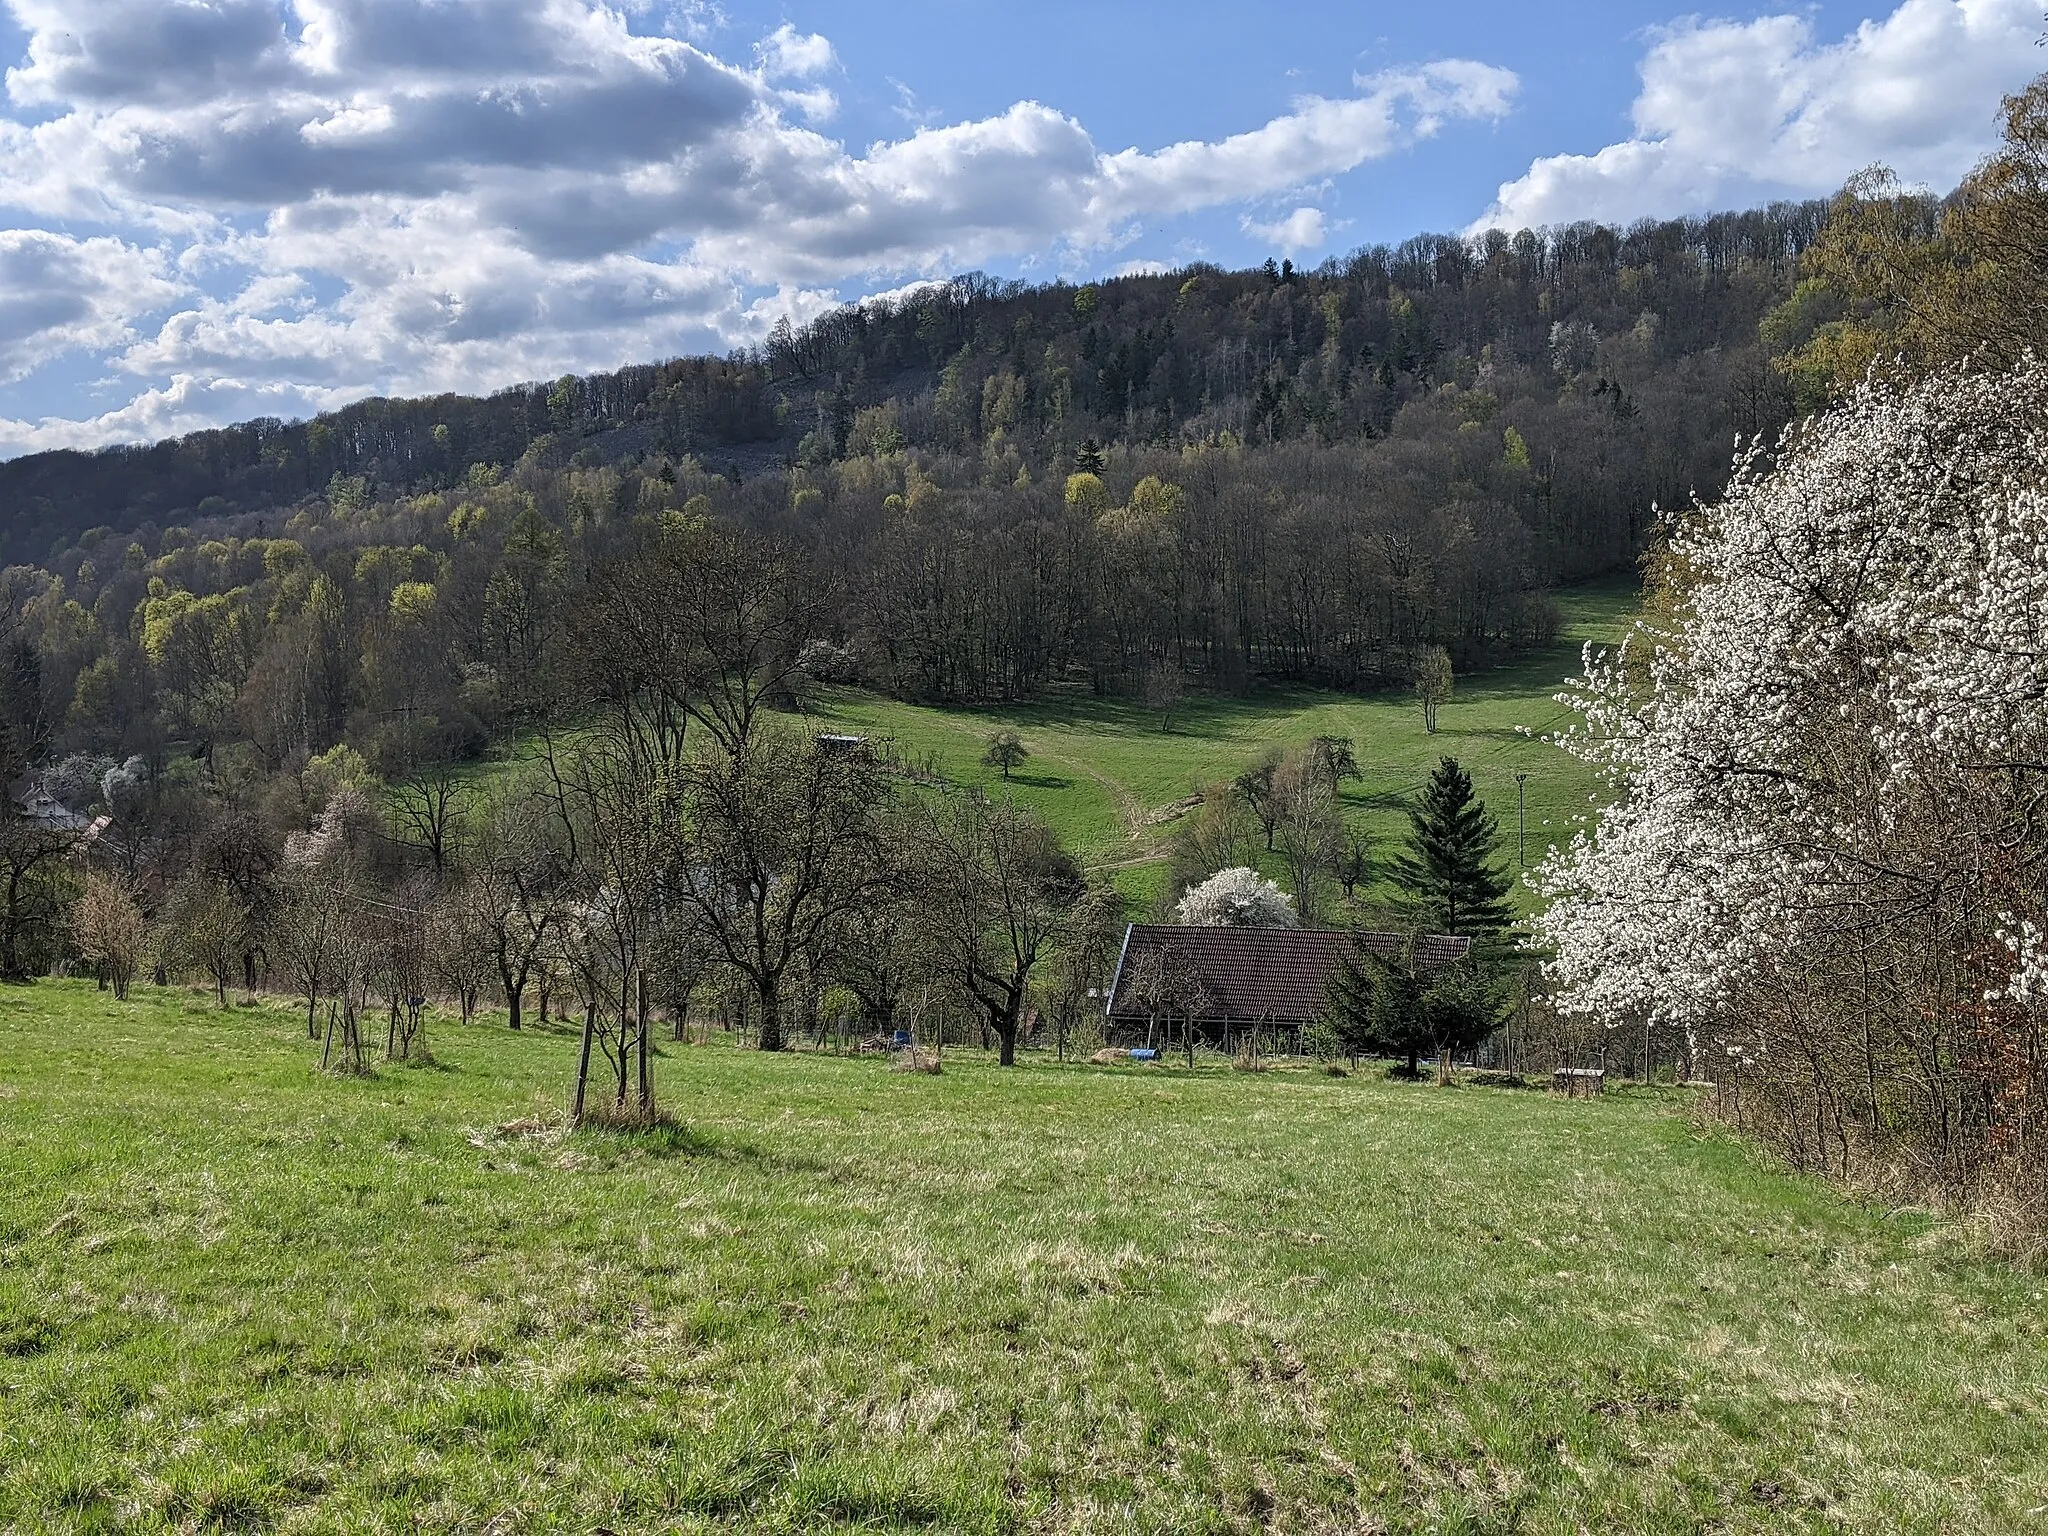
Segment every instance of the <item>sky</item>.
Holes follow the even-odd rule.
[[[151,439],[262,415],[299,418],[369,395],[469,391],[753,343],[776,322],[972,269],[1035,281],[1285,257],[1304,265],[1417,233],[1670,216],[1826,194],[1869,163],[1944,192],[1996,143],[1998,101],[2045,68],[2043,0],[1899,0],[1682,9],[1646,0],[1461,0],[1460,4],[897,0],[0,0],[0,455]]]

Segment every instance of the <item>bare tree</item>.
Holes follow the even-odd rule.
[[[1012,729],[1004,729],[992,735],[982,759],[983,765],[999,768],[1006,782],[1010,780],[1014,769],[1028,759],[1031,754],[1022,742],[1019,733]]]
[[[111,986],[117,1000],[126,1000],[148,938],[145,918],[126,883],[113,876],[95,871],[86,876],[81,894],[70,911],[70,930],[82,958],[95,966],[102,987]]]
[[[175,888],[167,905],[166,923],[162,938],[167,962],[201,969],[213,982],[219,1007],[226,1008],[228,983],[237,975],[250,940],[251,920],[249,910],[229,884],[193,873]]]
[[[1165,1028],[1164,1040],[1171,1042],[1175,1018],[1181,1019],[1188,1066],[1193,1066],[1195,1021],[1208,1005],[1207,994],[1191,957],[1177,944],[1169,943],[1143,952],[1133,964],[1128,982],[1123,984],[1130,999],[1145,1010],[1148,1019],[1147,1046],[1152,1048],[1160,1039],[1160,1026]]]
[[[464,888],[466,901],[486,943],[507,1007],[509,1028],[522,1028],[524,998],[529,983],[542,968],[547,944],[560,919],[560,892],[570,870],[566,846],[544,811],[540,797],[515,786],[488,805],[473,856],[474,869]]]
[[[444,879],[456,855],[471,813],[474,790],[450,765],[440,764],[416,770],[392,785],[388,799],[390,821],[396,841],[424,857],[437,879]]]
[[[567,780],[581,829],[573,902],[566,904],[558,937],[567,972],[584,1005],[584,1027],[572,1113],[579,1122],[589,1116],[588,1087],[593,1048],[602,1053],[614,1072],[611,1118],[646,1123],[655,1115],[646,973],[660,942],[667,903],[666,883],[681,847],[681,786],[673,774],[645,769],[629,757],[595,748],[579,755]]]
[[[601,701],[617,748],[641,766],[680,767],[687,727],[697,722],[727,754],[740,752],[753,734],[764,706],[792,695],[803,672],[803,652],[819,628],[821,608],[814,574],[798,551],[777,542],[737,535],[696,521],[670,521],[653,530],[637,548],[605,566],[574,626],[574,674],[582,683],[581,698]]]
[[[1091,884],[1071,915],[1056,955],[1049,1000],[1054,1020],[1058,1060],[1066,1061],[1070,1038],[1091,1013],[1101,1013],[1123,933],[1122,900],[1114,887],[1106,883]]]
[[[462,1023],[473,1020],[482,992],[496,974],[496,938],[491,904],[481,899],[479,878],[474,877],[440,890],[429,909],[429,968],[434,979],[456,998]]]
[[[1423,708],[1426,733],[1433,734],[1437,731],[1439,710],[1452,694],[1454,680],[1450,657],[1442,647],[1431,645],[1423,648],[1417,657],[1413,672],[1413,688]]]
[[[370,1070],[363,1025],[379,960],[378,936],[368,906],[359,901],[346,906],[333,933],[333,943],[329,953],[331,966],[325,1028],[322,1038],[321,1069],[362,1076]]]
[[[70,897],[67,856],[77,845],[77,834],[65,828],[48,825],[20,815],[11,804],[0,807],[0,977],[18,980],[29,975],[32,957],[47,956],[50,940],[58,931]]]
[[[1275,828],[1274,845],[1285,865],[1289,884],[1301,922],[1314,923],[1320,915],[1324,892],[1339,863],[1344,833],[1334,782],[1319,755],[1310,749],[1290,753],[1275,771],[1271,790]]]
[[[323,995],[339,985],[341,947],[348,943],[371,846],[381,831],[381,819],[363,792],[348,784],[331,794],[313,829],[287,837],[281,862],[280,899],[269,922],[269,949],[274,960],[305,1002],[308,1038],[319,1038],[318,1007]]]
[[[425,1017],[429,981],[434,972],[435,913],[437,894],[432,881],[415,877],[382,899],[358,901],[359,918],[371,937],[371,973],[387,1009],[386,1060],[395,1061],[429,1059],[425,1035]]]
[[[999,1064],[1013,1065],[1030,979],[1041,957],[1063,937],[1085,887],[1078,867],[1043,822],[1008,801],[997,802],[977,794],[961,794],[928,809],[912,856],[917,862],[921,903],[941,971],[983,1011],[999,1042]]]
[[[880,833],[879,811],[888,798],[887,782],[873,763],[826,752],[788,732],[756,730],[736,752],[718,746],[691,771],[687,792],[690,852],[677,869],[671,893],[718,959],[749,982],[758,1006],[760,1048],[774,1051],[784,1046],[784,980],[796,966],[817,963],[829,950],[840,925],[887,893],[896,878]]]
[[[1276,776],[1285,756],[1279,748],[1273,748],[1265,752],[1255,764],[1236,779],[1234,787],[1240,799],[1251,813],[1263,835],[1265,851],[1273,852],[1280,807],[1274,793]]]

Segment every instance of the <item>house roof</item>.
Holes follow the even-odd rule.
[[[1195,1018],[1208,1021],[1304,1023],[1322,1012],[1330,980],[1348,954],[1358,948],[1391,958],[1405,952],[1410,939],[1399,933],[1335,930],[1133,925],[1128,930],[1105,1012],[1112,1018],[1139,1019],[1154,1011],[1140,996],[1146,972],[1168,954],[1185,967],[1195,995]],[[1436,970],[1465,957],[1472,941],[1462,936],[1424,935],[1413,940],[1415,962],[1423,971]]]
[[[73,812],[49,793],[39,778],[24,778],[7,787],[17,815],[42,827],[55,830],[84,832],[90,825],[91,819]]]

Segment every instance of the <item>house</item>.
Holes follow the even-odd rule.
[[[51,794],[40,779],[29,778],[20,780],[10,786],[10,795],[19,818],[39,828],[63,832],[83,832],[90,824],[90,819],[72,812]]]
[[[79,850],[89,846],[111,825],[111,817],[105,815],[90,818],[71,811],[51,794],[40,779],[21,779],[8,787],[17,820],[40,832],[48,832],[76,838]]]
[[[1112,1037],[1166,1038],[1164,1030],[1180,1031],[1191,1017],[1198,1037],[1232,1051],[1239,1035],[1257,1028],[1265,1039],[1284,1049],[1325,1006],[1330,982],[1348,956],[1360,949],[1392,959],[1407,953],[1412,940],[1399,933],[1334,930],[1150,925],[1129,926],[1104,1008]],[[1426,935],[1412,939],[1415,965],[1427,973],[1464,959],[1473,941],[1463,936]]]

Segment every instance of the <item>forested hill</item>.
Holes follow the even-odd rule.
[[[1085,286],[1000,284],[974,274],[909,296],[840,310],[797,332],[781,325],[765,347],[723,359],[687,359],[506,390],[486,398],[372,399],[302,424],[266,419],[142,447],[37,454],[0,464],[0,560],[48,563],[95,527],[125,534],[298,505],[355,476],[381,496],[455,485],[473,463],[511,465],[539,444],[552,456],[613,461],[692,454],[714,469],[752,470],[902,446],[943,453],[975,452],[994,438],[1026,465],[1066,458],[1081,441],[1167,447],[1228,433],[1248,444],[1430,436],[1426,421],[1402,422],[1402,410],[1451,383],[1487,398],[1462,404],[1461,420],[1496,412],[1540,450],[1541,492],[1580,502],[1595,520],[1622,527],[1647,499],[1680,495],[1720,473],[1731,433],[1770,424],[1786,408],[1758,363],[1757,321],[1789,292],[1797,258],[1824,223],[1827,205],[1818,202],[1617,230],[1592,225],[1481,241],[1429,235],[1297,273],[1287,266],[1229,274],[1206,266]]]
[[[1654,507],[1718,490],[1737,435],[1775,430],[1794,405],[1758,329],[1789,297],[1829,211],[1816,203],[1617,230],[1591,226],[1476,240],[1431,235],[1305,270],[1192,268],[1083,286],[997,284],[977,275],[833,313],[742,355],[672,361],[475,397],[368,401],[303,424],[260,421],[141,448],[37,455],[0,465],[0,522],[16,653],[11,711],[43,750],[123,752],[141,742],[253,739],[274,759],[432,722],[453,751],[495,729],[591,583],[650,529],[701,519],[780,548],[822,580],[817,639],[829,674],[929,700],[1016,697],[1064,680],[1130,693],[1276,677],[1352,688],[1404,680],[1423,648],[1441,645],[1463,669],[1548,636],[1555,584],[1630,565]]]

